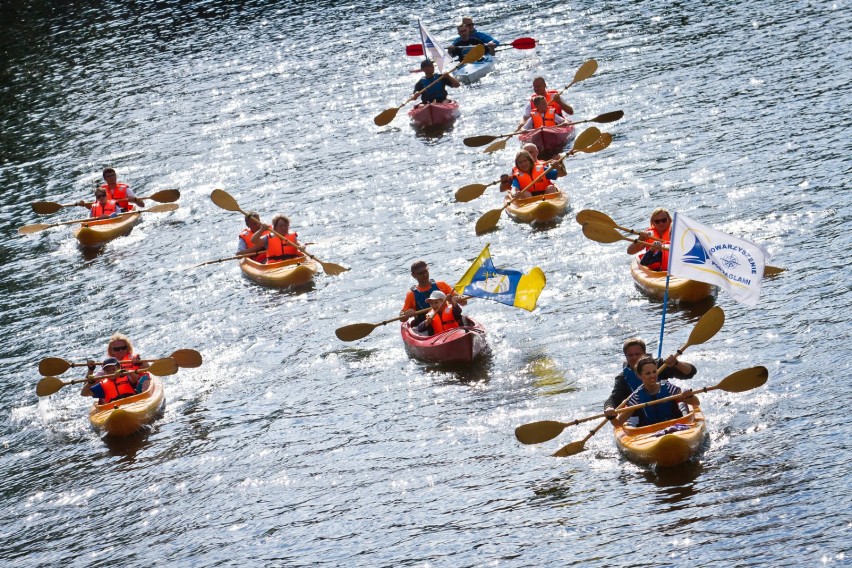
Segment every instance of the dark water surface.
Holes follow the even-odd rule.
[[[272,565],[464,566],[625,565],[847,565],[852,503],[849,442],[850,225],[850,18],[849,2],[800,1],[687,3],[625,2],[368,3],[223,1],[190,2],[0,2],[2,133],[0,137],[0,284],[2,431],[0,435],[0,560],[15,566]],[[585,207],[605,211],[622,224],[642,228],[652,208],[662,205],[763,245],[788,272],[768,282],[754,310],[719,295],[728,320],[716,337],[684,356],[700,369],[691,386],[709,386],[738,369],[764,364],[771,374],[767,386],[745,394],[715,392],[702,397],[711,435],[701,461],[668,471],[639,468],[619,457],[607,428],[588,442],[586,452],[560,461],[549,453],[586,433],[580,426],[541,446],[521,446],[512,435],[517,424],[543,419],[571,419],[597,413],[619,368],[621,340],[638,333],[656,350],[662,306],[634,289],[623,247],[586,241],[571,216]],[[500,203],[494,190],[467,204],[453,202],[455,188],[493,180],[509,167],[516,145],[492,155],[462,145],[465,136],[511,132],[537,73],[559,89],[589,57],[601,64],[596,75],[566,92],[580,119],[623,108],[626,119],[608,128],[615,140],[605,152],[571,158],[563,186],[572,197],[572,215],[543,231],[502,218],[499,230],[479,239],[472,230],[477,217]],[[338,342],[332,331],[345,323],[381,321],[396,315],[411,279],[407,267],[417,257],[430,261],[434,276],[454,283],[488,241],[497,266],[544,269],[549,282],[533,314],[480,300],[467,309],[488,327],[492,354],[466,373],[436,369],[407,358],[394,323],[355,343]],[[71,387],[40,401],[34,394],[39,359],[101,357],[110,333],[130,333],[143,354],[157,357],[188,346],[204,353],[205,366],[166,378],[166,411],[148,432],[123,440],[102,440],[85,417],[90,403]],[[415,41],[418,15],[443,39],[466,13],[501,40],[534,35],[542,45],[534,52],[503,51],[495,74],[456,93],[463,115],[443,137],[425,137],[412,131],[403,111],[389,127],[376,128],[371,118],[405,99],[417,77],[403,47]],[[282,211],[320,259],[353,267],[341,277],[320,275],[307,291],[264,290],[243,279],[235,263],[188,269],[194,263],[232,254],[243,219],[216,207],[207,196],[219,186],[267,219]],[[141,195],[179,186],[181,210],[146,217],[144,223],[97,255],[82,255],[65,227],[19,237],[17,227],[42,220],[28,209],[32,200],[73,201],[90,194],[93,181],[108,164]],[[664,352],[683,344],[705,307],[669,309]],[[52,215],[48,222],[73,219],[80,209]]]

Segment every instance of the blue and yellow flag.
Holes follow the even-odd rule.
[[[483,250],[454,288],[457,293],[491,300],[532,311],[535,307],[538,298],[546,283],[546,277],[542,270],[538,267],[533,268],[528,275],[517,270],[505,269],[499,269],[494,266],[489,250],[490,242]]]

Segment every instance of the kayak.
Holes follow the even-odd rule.
[[[565,147],[568,141],[573,137],[575,129],[573,125],[566,126],[546,126],[542,128],[525,131],[519,135],[519,139],[522,146],[528,143],[532,143],[536,145],[539,150],[540,157],[546,159],[560,153]]]
[[[464,65],[454,72],[454,75],[459,82],[463,84],[471,84],[479,80],[493,70],[495,63],[494,57],[486,54],[483,58],[476,62]]]
[[[700,447],[706,435],[706,427],[703,412],[697,407],[694,411],[683,417],[648,426],[634,428],[626,425],[614,427],[615,442],[619,450],[627,459],[643,465],[655,465],[665,467],[675,466],[688,460],[694,456]]]
[[[307,257],[302,257],[266,264],[262,264],[247,258],[240,261],[240,267],[244,275],[255,282],[265,287],[280,288],[295,286],[301,286],[311,282],[319,267],[317,262]]]
[[[537,222],[549,222],[565,214],[567,210],[569,199],[562,191],[556,193],[546,194],[528,198],[518,199],[508,205],[507,210],[508,214],[517,221],[530,223]]]
[[[158,377],[152,376],[149,382],[149,386],[144,392],[101,405],[94,403],[89,415],[89,420],[95,428],[103,431],[112,436],[126,436],[132,434],[153,420],[159,412],[164,402],[164,390],[162,382]]]
[[[459,104],[454,101],[446,101],[442,103],[433,103],[419,104],[410,110],[408,114],[412,123],[419,127],[442,126],[446,126],[453,122],[459,115]]]
[[[669,280],[669,298],[673,300],[687,303],[700,301],[710,296],[716,291],[716,287],[706,283],[686,279],[672,276]],[[646,294],[654,298],[662,300],[665,295],[667,272],[654,271],[640,265],[638,257],[633,259],[631,266],[631,274],[638,288]]]
[[[73,234],[82,247],[97,247],[107,243],[118,237],[126,235],[130,233],[133,227],[141,221],[141,214],[135,214],[109,219],[95,220],[81,224],[73,229]]]
[[[407,352],[412,356],[425,361],[440,363],[470,363],[476,359],[484,349],[486,345],[486,333],[483,326],[467,316],[462,316],[471,325],[458,327],[434,336],[424,336],[412,330],[408,323],[404,322],[401,326],[401,334]]]

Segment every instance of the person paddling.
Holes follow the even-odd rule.
[[[537,128],[556,126],[566,122],[562,116],[556,113],[554,107],[548,105],[546,99],[542,96],[535,96],[533,100],[534,109],[531,113],[527,121],[523,124],[522,129],[526,130],[539,129]]]
[[[139,199],[126,183],[117,183],[117,172],[112,168],[104,168],[102,175],[106,183],[99,187],[107,192],[108,199],[115,201],[120,208],[125,211],[132,209],[131,202],[140,207],[145,207],[144,200]]]
[[[298,240],[298,234],[295,232],[290,233],[290,222],[289,218],[283,215],[278,215],[273,218],[271,227],[277,233],[286,237],[286,241],[270,231],[267,231],[267,227],[262,227],[253,234],[251,238],[251,243],[255,245],[262,245],[266,256],[265,263],[267,264],[294,258],[299,258],[303,256],[296,246],[301,246]]]
[[[691,395],[692,389],[682,390],[678,387],[664,381],[659,381],[656,374],[657,366],[656,360],[650,356],[645,356],[638,360],[633,370],[643,384],[632,393],[627,402],[626,406],[632,406],[671,396],[682,394],[687,395],[682,401],[671,401],[620,414],[615,420],[619,424],[623,424],[629,420],[631,426],[647,426],[681,417],[689,412],[688,405],[694,408],[699,405],[698,397]]]
[[[78,206],[90,208],[90,217],[94,219],[105,219],[114,217],[123,211],[115,201],[108,199],[107,192],[101,188],[97,188],[94,193],[95,199],[94,203],[90,206],[83,200],[76,202]]]
[[[529,152],[522,150],[516,154],[515,163],[512,174],[511,186],[515,193],[515,197],[524,198],[533,197],[549,193],[558,193],[558,189],[552,182],[557,178],[558,174],[555,168],[549,170],[546,163],[533,159]],[[538,177],[546,171],[542,177]]]
[[[500,42],[489,35],[483,32],[476,30],[473,19],[470,17],[462,17],[462,25],[467,26],[470,37],[481,40],[486,45],[499,46]]]
[[[244,218],[246,228],[241,231],[239,235],[238,244],[236,255],[242,255],[256,253],[248,258],[259,263],[263,263],[266,258],[265,247],[265,243],[254,244],[252,241],[252,236],[263,228],[266,235],[265,228],[261,225],[259,213],[255,211],[249,211]]]
[[[625,359],[622,372],[616,376],[612,390],[604,405],[604,411],[609,418],[614,418],[616,414],[614,409],[630,396],[642,383],[633,370],[633,368],[640,359],[647,356],[645,340],[637,337],[630,337],[623,342],[622,349]],[[697,373],[697,368],[690,363],[678,360],[677,355],[673,354],[668,356],[665,360],[666,367],[658,377],[660,381],[667,381],[673,378],[684,380],[693,378]],[[661,359],[656,359],[656,368],[661,367],[665,362]]]
[[[523,117],[519,124],[517,129],[520,129],[523,125],[531,116],[531,112],[535,109],[533,100],[538,96],[543,96],[549,106],[554,108],[556,114],[564,117],[564,114],[573,115],[573,107],[563,101],[556,90],[548,90],[544,77],[538,76],[533,79],[532,86],[534,91],[524,109]]]
[[[460,82],[451,75],[436,75],[433,61],[427,59],[421,62],[420,68],[424,75],[414,86],[414,91],[415,95],[422,90],[427,89],[420,94],[421,104],[436,103],[442,103],[448,100],[446,87],[457,88],[460,86]],[[436,81],[440,76],[440,80]]]
[[[483,44],[481,45],[485,45],[487,53],[493,54],[496,43],[487,43],[477,38],[471,36],[469,27],[464,24],[457,25],[458,36],[447,49],[448,53],[459,60],[462,60],[472,46]]]
[[[434,290],[426,300],[431,308],[422,322],[417,325],[416,330],[418,333],[426,335],[436,335],[463,325],[462,314],[462,309],[453,295],[449,297],[444,293],[438,290]]]
[[[662,208],[656,208],[650,216],[651,224],[649,228],[639,233],[639,242],[631,243],[626,250],[628,254],[633,255],[645,249],[651,249],[640,256],[640,264],[654,271],[668,271],[669,251],[663,248],[663,244],[669,244],[671,239],[671,217],[668,211]],[[660,238],[660,241],[652,240]]]
[[[87,361],[88,373],[87,380],[81,391],[81,396],[92,396],[101,399],[100,404],[142,392],[147,389],[150,382],[150,375],[144,371],[149,367],[148,363],[140,361],[140,355],[135,353],[132,341],[125,335],[121,333],[114,333],[110,338],[107,348],[108,357],[104,361],[101,371],[95,375],[95,362],[91,360]],[[116,377],[107,377],[100,381],[96,379],[120,370],[124,373]]]
[[[410,326],[415,327],[426,318],[423,314],[415,315],[415,312],[430,307],[427,300],[434,291],[439,291],[450,297],[457,295],[450,285],[443,281],[437,281],[430,279],[429,268],[426,262],[422,260],[417,260],[411,266],[411,275],[416,279],[417,284],[411,287],[406,295],[403,307],[400,312],[400,316],[404,316],[403,322],[415,317]],[[459,302],[464,305],[463,301]]]

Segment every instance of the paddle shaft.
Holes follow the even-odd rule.
[[[211,264],[223,262],[236,259],[250,258],[257,255],[253,253],[248,254],[244,254],[223,258],[213,260],[204,262],[193,266],[192,268],[195,268]]]
[[[376,327],[388,324],[395,321],[399,321],[411,317],[408,315],[402,315],[395,318],[391,319],[375,324]],[[418,315],[426,313],[432,309],[431,306],[423,309],[415,311],[413,315]],[[473,298],[473,296],[460,296],[457,301],[466,301]],[[444,303],[448,302],[448,298],[444,300],[439,309],[443,308]]]

